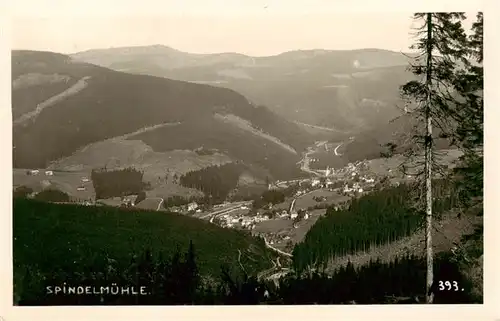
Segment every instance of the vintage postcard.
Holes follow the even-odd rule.
[[[10,108],[4,118],[13,139],[4,147],[12,152],[10,184],[5,193],[12,210],[9,233],[12,266],[8,298],[10,307],[105,307],[239,306],[241,314],[250,316],[256,305],[272,306],[267,312],[286,305],[305,311],[316,305],[345,306],[358,309],[412,305],[417,311],[443,305],[469,306],[459,317],[485,317],[486,294],[485,258],[484,131],[484,20],[497,19],[480,6],[392,7],[362,10],[364,2],[336,11],[334,2],[272,1],[223,3],[218,1],[158,2],[46,3],[26,2],[26,10],[14,5],[8,19],[10,42],[8,50]],[[221,307],[220,317],[230,317],[234,310]]]

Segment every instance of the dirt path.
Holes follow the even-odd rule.
[[[302,123],[304,122],[294,121],[296,124],[312,128],[326,131],[338,133],[343,133],[345,132],[334,128],[331,128],[320,126],[310,124]]]
[[[86,76],[81,79],[75,84],[69,88],[62,92],[48,99],[37,105],[35,110],[25,114],[14,120],[13,125],[14,126],[22,124],[29,120],[33,120],[46,108],[50,107],[59,102],[71,96],[76,94],[84,89],[88,86],[87,80],[91,78],[90,76]]]
[[[164,200],[162,197],[161,199],[156,210],[157,211],[159,211],[161,207],[164,202]]]
[[[219,114],[215,114],[214,118],[220,121],[231,124],[239,128],[249,132],[257,136],[265,139],[279,146],[293,154],[298,154],[296,150],[290,146],[281,141],[277,138],[273,136],[263,132],[260,130],[254,127],[252,123],[247,120],[231,114],[224,114],[226,115]]]
[[[339,144],[334,150],[335,155],[337,156],[341,156],[341,155],[340,153],[339,155],[337,151],[339,147],[343,145],[343,142]]]
[[[166,127],[172,126],[176,126],[182,124],[181,122],[174,122],[172,123],[164,123],[146,127],[140,129],[136,131],[119,136],[113,137],[100,142],[101,144],[102,142],[111,141],[122,141],[134,136],[161,128]],[[75,151],[75,153],[79,152],[83,152],[87,150],[90,146],[95,144],[99,142],[93,142]]]
[[[265,244],[266,246],[267,247],[272,250],[278,253],[289,257],[292,258],[293,256],[292,254],[284,252],[271,246],[264,237]]]
[[[300,164],[300,169],[303,171],[316,176],[321,176],[321,174],[315,171],[311,170],[309,166],[310,160],[309,155],[315,152],[314,151],[311,147],[309,147],[307,152],[305,153],[304,154],[303,158],[297,163]]]

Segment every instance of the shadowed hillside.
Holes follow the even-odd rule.
[[[384,126],[357,134],[355,139],[347,144],[344,149],[344,156],[350,162],[366,159],[373,159],[380,158],[383,153],[388,153],[389,149],[387,145],[391,143],[395,145],[394,153],[398,154],[403,152],[408,148],[415,145],[412,140],[412,136],[416,129],[419,130],[425,129],[424,123],[418,123],[415,115],[408,113],[389,122]],[[450,144],[448,140],[440,137],[442,131],[435,127],[433,135],[435,142],[436,149],[446,149],[450,148]]]
[[[194,54],[183,52],[164,46],[151,46],[89,50],[71,55],[76,59],[126,72],[151,75],[192,82],[204,83],[232,89],[243,94],[255,103],[264,105],[289,120],[346,130],[372,128],[384,123],[400,113],[395,105],[399,102],[398,88],[413,76],[407,71],[408,57],[401,53],[378,49],[342,50],[337,51],[323,50],[302,50],[286,52],[278,55],[265,57],[252,57],[234,53],[206,54]]]
[[[13,133],[13,148],[14,167],[21,168],[46,167],[49,162],[70,155],[80,148],[92,143],[138,131],[143,128],[165,123],[180,123],[180,131],[164,137],[162,129],[154,130],[142,135],[136,135],[133,139],[144,138],[145,143],[161,150],[178,149],[196,149],[207,143],[244,162],[255,163],[260,156],[268,158],[261,165],[276,168],[287,168],[287,172],[292,171],[300,153],[314,138],[297,125],[285,120],[263,107],[257,107],[249,103],[245,97],[228,89],[149,76],[123,73],[85,63],[77,62],[67,56],[48,52],[14,51],[12,55],[13,97],[13,118],[25,117],[14,124]],[[245,130],[229,124],[219,124],[214,119],[215,113],[223,115],[231,114],[247,121],[253,129]],[[267,135],[275,141],[291,146],[298,154],[294,155],[271,140],[255,135],[254,129]],[[67,94],[61,94],[83,79],[86,84]],[[274,145],[271,153],[265,144]],[[210,140],[198,140],[202,137],[210,137]],[[25,115],[34,111],[36,115]],[[276,172],[277,177],[283,173]]]
[[[254,273],[271,266],[270,260],[273,256],[265,247],[263,240],[249,236],[235,230],[222,228],[204,221],[178,214],[135,209],[129,210],[104,206],[99,207],[44,203],[38,201],[23,199],[15,199],[13,217],[14,255],[14,264],[17,272],[21,273],[26,268],[34,268],[33,272],[45,275],[59,271],[69,271],[82,265],[89,266],[98,261],[111,257],[120,263],[127,262],[137,253],[148,248],[166,254],[173,254],[177,248],[185,248],[191,240],[198,243],[200,271],[203,275],[218,275],[222,263],[237,267],[239,254],[238,249],[242,252],[240,259],[249,273]]]

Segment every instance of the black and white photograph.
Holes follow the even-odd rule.
[[[484,304],[483,180],[484,144],[483,43],[483,11],[356,11],[312,10],[287,12],[285,2],[259,2],[246,13],[204,12],[186,9],[122,16],[77,14],[11,16],[12,214],[13,306],[104,306],[367,305]]]

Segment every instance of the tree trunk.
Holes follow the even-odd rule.
[[[427,298],[426,302],[430,305],[433,301],[433,294],[430,290],[433,283],[433,260],[432,237],[432,154],[432,117],[430,113],[431,103],[432,69],[432,53],[433,47],[432,40],[432,14],[428,12],[427,17],[427,62],[426,85],[428,91],[426,111],[426,128],[425,151],[425,156],[426,204],[426,241],[427,263],[427,267],[426,288]]]

